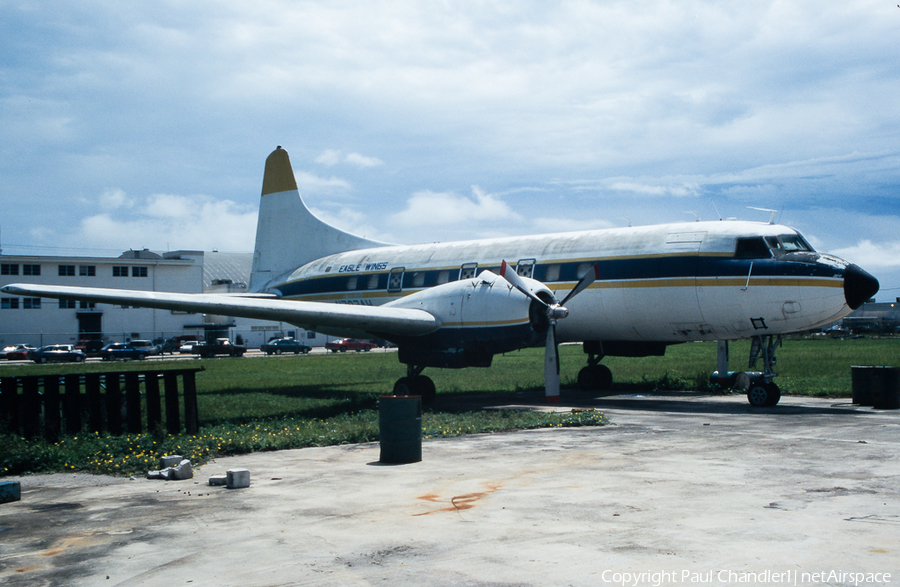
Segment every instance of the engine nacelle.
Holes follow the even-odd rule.
[[[512,286],[508,281],[489,271],[483,271],[478,277],[449,283],[427,289],[386,304],[386,306],[419,309],[430,313],[441,321],[441,328],[427,335],[392,339],[398,344],[400,362],[422,367],[460,368],[474,366],[490,366],[493,355],[532,346],[538,343],[543,344],[547,326],[546,313],[532,307],[538,305]],[[534,293],[543,299],[553,299],[552,292],[540,282],[528,279],[527,283]]]

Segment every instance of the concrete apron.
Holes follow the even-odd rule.
[[[127,585],[132,586],[211,585],[465,585],[854,584],[846,573],[881,573],[860,585],[898,584],[900,574],[900,414],[825,400],[786,398],[774,409],[750,409],[744,397],[609,397],[585,402],[607,412],[614,424],[601,428],[539,430],[424,441],[421,463],[380,465],[378,443],[285,451],[224,458],[204,466],[188,481],[129,480],[74,474],[21,477],[22,501],[0,506],[0,583],[7,585]],[[251,487],[237,490],[206,486],[207,477],[236,468],[250,469]]]

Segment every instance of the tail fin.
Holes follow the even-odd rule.
[[[382,246],[386,244],[356,236],[333,227],[315,217],[304,204],[300,196],[287,152],[279,146],[268,156],[265,166],[250,284],[250,291],[263,291],[272,279],[320,257],[349,250]]]

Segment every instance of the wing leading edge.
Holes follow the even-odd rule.
[[[355,306],[327,303],[294,301],[274,298],[244,297],[221,294],[193,294],[68,286],[49,286],[26,284],[11,284],[2,288],[3,293],[61,299],[71,298],[98,303],[136,306],[160,309],[260,319],[285,322],[311,330],[321,327],[348,329],[373,333],[412,336],[423,335],[439,330],[442,322],[426,310],[372,306]]]

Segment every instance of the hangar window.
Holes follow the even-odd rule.
[[[0,264],[0,274],[5,275],[19,275],[19,264]]]
[[[75,265],[58,265],[58,276],[75,276]]]
[[[760,259],[771,258],[772,254],[764,238],[762,237],[753,237],[749,238],[738,238],[736,242],[735,258],[740,259]]]
[[[76,309],[76,301],[74,300],[60,299],[58,304],[60,309]]]
[[[93,277],[96,276],[96,266],[92,265],[79,265],[79,276],[89,276]]]
[[[31,298],[27,297],[23,299],[23,309],[41,309],[41,298]]]
[[[132,268],[132,277],[148,277],[148,270],[146,266],[136,266]]]
[[[0,308],[5,309],[19,309],[19,298],[2,298],[0,301]]]
[[[37,276],[41,275],[41,265],[37,264],[23,264],[23,275]]]
[[[112,273],[113,277],[128,277],[128,266],[112,266]]]

